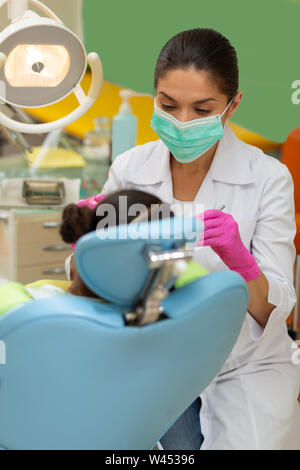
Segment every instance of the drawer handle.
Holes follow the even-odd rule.
[[[46,229],[59,228],[61,226],[61,222],[45,222],[43,225],[44,228]]]
[[[50,252],[57,252],[70,251],[71,249],[71,247],[67,245],[51,245],[43,248],[43,251]]]
[[[46,269],[43,271],[43,275],[65,275],[65,269],[61,268],[54,268],[52,269]]]

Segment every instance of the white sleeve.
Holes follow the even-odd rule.
[[[295,290],[293,283],[293,266],[295,261],[296,251],[294,244],[294,240],[296,232],[293,180],[289,171],[285,165],[281,164],[273,177],[269,178],[265,185],[261,200],[256,228],[252,241],[252,252],[261,270],[267,278],[269,284],[268,303],[275,305],[264,331],[253,318],[248,314],[253,339],[257,340],[276,324],[285,322],[292,310],[296,300]]]

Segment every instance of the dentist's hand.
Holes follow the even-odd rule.
[[[93,197],[79,201],[77,205],[79,206],[77,207],[87,206],[91,209],[94,209],[105,197],[105,195],[104,194],[100,194]]]
[[[229,214],[224,213],[218,210],[208,210],[196,217],[203,220],[205,226],[204,235],[204,241],[202,237],[198,243],[198,246],[210,246],[219,256],[226,265],[231,269],[239,273],[245,280],[247,282],[258,279],[261,273],[254,257],[247,249],[243,243],[240,236],[238,225],[234,218]]]

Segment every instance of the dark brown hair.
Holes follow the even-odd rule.
[[[160,207],[164,205],[159,198],[151,194],[137,190],[122,190],[106,196],[95,209],[91,209],[86,206],[79,207],[74,204],[68,205],[63,212],[62,221],[60,232],[63,240],[67,243],[75,243],[84,235],[97,229],[99,223],[106,217],[105,210],[105,205],[113,206],[116,216],[108,226],[112,226],[120,223],[131,223],[137,216],[136,214],[132,215],[128,214],[128,211],[124,208],[120,206],[120,197],[126,197],[127,202],[126,209],[127,209],[137,204],[141,204],[149,210],[154,204]],[[97,215],[98,206],[103,206],[104,210],[102,215]],[[146,220],[151,220],[150,211],[146,216]],[[173,214],[169,209],[169,215],[173,217]]]
[[[106,210],[114,209],[115,217],[106,225],[102,228],[122,223],[131,223],[137,216],[141,216],[143,221],[158,219],[165,217],[173,217],[174,215],[168,204],[163,204],[159,198],[151,194],[142,191],[134,190],[122,190],[106,196],[94,210],[86,206],[79,207],[74,204],[68,205],[63,212],[63,218],[60,230],[60,234],[66,243],[75,243],[84,235],[97,229],[101,220],[107,224]],[[75,266],[74,259],[72,259],[71,266],[71,274],[72,284],[68,291],[70,293],[77,296],[94,297],[99,297],[87,287],[80,277]],[[141,214],[136,206],[137,211],[133,211],[134,215],[130,215],[129,211],[135,204],[141,204]],[[121,204],[120,196],[126,197],[126,205]],[[103,211],[97,209],[102,205]],[[153,211],[153,207],[158,209],[157,212]]]
[[[168,71],[182,68],[186,69],[192,66],[199,70],[207,71],[210,75],[217,83],[220,89],[228,98],[229,103],[237,93],[239,86],[239,76],[238,61],[236,51],[228,39],[213,29],[203,28],[199,28],[181,32],[170,39],[163,48],[158,59],[155,71],[155,91],[157,88],[159,79],[165,75]]]

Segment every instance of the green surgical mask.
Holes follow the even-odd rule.
[[[221,115],[219,114],[186,122],[179,121],[171,115],[158,108],[155,100],[154,107],[154,111],[151,123],[151,127],[165,144],[178,162],[183,163],[189,163],[194,161],[204,154],[208,150],[219,140],[223,138],[223,127],[221,119],[234,100],[234,97]]]

